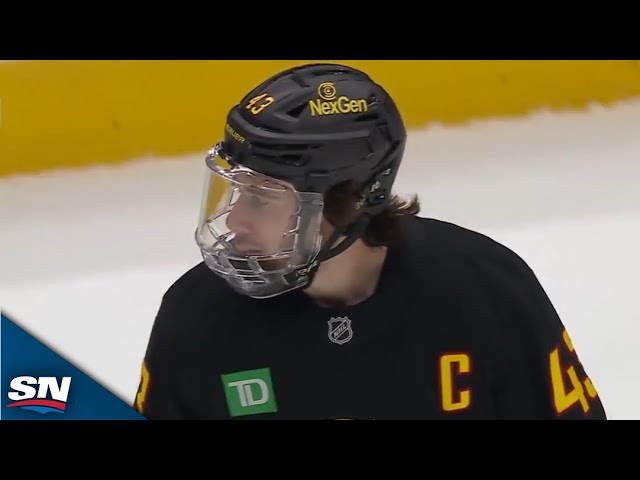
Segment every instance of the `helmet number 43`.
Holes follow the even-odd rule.
[[[274,98],[265,93],[252,98],[246,105],[246,109],[251,111],[255,115],[259,113],[273,102]],[[258,103],[262,100],[262,103]]]

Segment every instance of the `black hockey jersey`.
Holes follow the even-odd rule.
[[[441,220],[414,217],[407,220],[407,235],[401,244],[390,246],[376,294],[355,307],[325,308],[316,305],[300,290],[262,301],[236,294],[202,262],[190,270],[165,292],[151,332],[134,407],[150,419],[606,419],[605,411],[593,382],[588,377],[568,333],[533,272],[517,254],[484,235]]]

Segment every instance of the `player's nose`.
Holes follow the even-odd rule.
[[[227,217],[226,224],[228,229],[239,235],[250,235],[254,230],[254,225],[255,221],[245,207],[243,206],[244,202],[239,201],[233,205],[233,206]]]

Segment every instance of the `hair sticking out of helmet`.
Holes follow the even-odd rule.
[[[265,298],[308,285],[320,263],[341,253],[365,234],[372,220],[386,210],[394,199],[391,192],[404,152],[406,136],[404,123],[396,105],[388,93],[363,72],[344,65],[323,63],[300,66],[283,71],[267,79],[247,94],[229,111],[222,141],[210,152],[208,164],[213,166],[217,157],[228,164],[228,169],[210,168],[196,238],[207,263],[213,271],[221,275],[238,291],[257,298]],[[359,196],[348,222],[338,223],[330,238],[321,238],[320,227],[327,196],[347,183]],[[270,217],[265,186],[256,186],[250,191],[237,183],[237,172],[241,171],[287,186],[288,204],[284,195],[278,198],[281,217]],[[249,195],[258,196],[256,201],[264,209],[261,215],[251,215]],[[273,225],[270,244],[264,234],[270,221]],[[213,186],[222,187],[225,193],[211,191]],[[219,227],[222,217],[226,222],[224,230]],[[220,178],[226,179],[227,183],[220,185]],[[235,207],[238,214],[230,215]]]

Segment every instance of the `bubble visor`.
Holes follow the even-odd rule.
[[[227,280],[232,287],[242,293],[258,298],[270,297],[301,286],[306,280],[306,276],[297,274],[314,261],[320,250],[322,242],[320,231],[323,207],[322,195],[318,193],[298,192],[287,182],[264,175],[242,166],[233,164],[232,159],[221,154],[220,143],[209,152],[206,161],[208,166],[201,206],[201,212],[196,233],[196,239],[206,263],[217,274]]]

